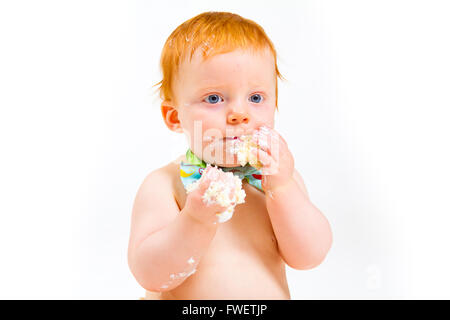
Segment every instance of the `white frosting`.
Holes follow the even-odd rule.
[[[185,275],[187,276],[185,277],[188,277],[196,272],[197,271],[195,268],[193,269]]]
[[[239,139],[235,140],[237,142],[230,147],[230,152],[237,154],[238,160],[241,166],[245,166],[248,162],[252,166],[258,169],[262,167],[261,163],[257,160],[257,156],[251,152],[258,149],[258,145],[254,140],[252,135],[242,135]]]
[[[217,204],[227,208],[224,212],[217,214],[219,224],[228,220],[232,217],[236,205],[245,202],[245,192],[242,188],[242,181],[231,172],[223,172],[220,168],[207,164],[207,168],[205,169],[201,178],[186,187],[188,194],[197,188],[204,177],[211,181],[208,188],[202,196],[203,202],[208,205]],[[243,135],[236,139],[228,141],[229,152],[236,155],[241,166],[245,166],[248,163],[257,169],[261,169],[263,166],[253,151],[259,148],[257,141],[263,147],[267,147],[267,135],[270,131],[267,127],[263,126],[252,135]],[[213,139],[207,135],[204,139],[208,141]],[[230,194],[234,186],[234,193],[230,198]]]
[[[202,196],[203,202],[208,205],[217,204],[227,208],[224,212],[216,214],[218,218],[218,222],[222,223],[228,220],[232,217],[236,205],[245,202],[245,192],[242,188],[242,180],[231,172],[223,172],[220,168],[207,164],[207,168],[205,169],[201,178],[186,187],[188,193],[189,193],[198,188],[203,179],[207,179],[211,181],[208,187]],[[230,193],[234,188],[234,192],[230,198]]]

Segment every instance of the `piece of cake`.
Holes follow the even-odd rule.
[[[234,140],[230,150],[233,154],[237,154],[238,160],[241,166],[245,166],[248,163],[256,169],[261,169],[262,165],[258,160],[256,155],[252,153],[252,150],[257,150],[258,146],[253,136],[251,135],[242,135],[238,139]]]
[[[242,181],[231,172],[223,172],[220,168],[207,164],[207,166],[203,172],[200,179],[187,186],[187,193],[189,193],[196,189],[204,179],[210,180],[209,186],[202,196],[203,202],[208,205],[213,204],[219,204],[222,206],[227,208],[224,212],[216,214],[218,217],[218,222],[222,223],[228,220],[232,217],[236,205],[245,202],[245,192],[242,188]],[[230,193],[234,188],[234,192],[230,198]]]

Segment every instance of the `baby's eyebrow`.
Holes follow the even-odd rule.
[[[197,94],[199,94],[205,91],[219,89],[225,88],[228,86],[224,85],[218,85],[216,86],[210,86],[201,88],[197,90]],[[251,84],[250,87],[255,89],[256,90],[266,90],[266,86],[261,84]]]
[[[205,93],[209,91],[218,90],[225,88],[225,86],[210,86],[208,87],[201,88],[197,90],[196,91],[196,95],[199,95]]]
[[[198,89],[198,92],[203,91],[216,89],[223,88],[226,86],[222,86],[218,85],[219,86],[211,86],[205,87]]]

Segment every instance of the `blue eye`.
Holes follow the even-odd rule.
[[[220,98],[217,94],[214,94],[210,95],[205,99],[208,100],[208,98],[212,97],[214,98],[209,101],[210,102],[213,104],[216,104],[220,99]]]
[[[253,94],[251,98],[252,102],[257,103],[259,103],[262,98],[261,95],[257,94],[254,95]],[[253,97],[257,97],[261,98],[259,100],[257,99],[253,99]]]

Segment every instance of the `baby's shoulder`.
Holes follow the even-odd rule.
[[[167,164],[155,169],[146,175],[137,192],[134,204],[134,211],[138,212],[143,211],[141,212],[157,211],[150,208],[158,207],[160,209],[170,203],[174,204],[173,208],[178,210],[176,197],[177,191],[181,182],[179,172],[179,165],[180,157]]]
[[[159,229],[174,219],[179,214],[180,209],[174,196],[174,190],[177,182],[175,174],[176,172],[176,162],[173,161],[150,172],[144,179],[136,194],[133,206],[132,213],[131,234],[130,238],[131,248],[147,236],[151,232]]]
[[[160,190],[164,189],[167,192],[169,188],[173,192],[178,186],[180,178],[179,175],[179,168],[181,161],[185,161],[185,156],[180,156],[172,161],[148,173],[141,185],[140,189],[145,191],[147,189],[152,189],[156,188]]]

